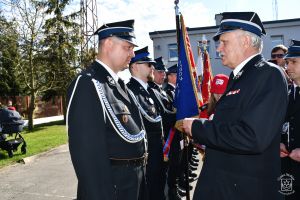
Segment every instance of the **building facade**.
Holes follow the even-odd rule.
[[[293,19],[279,20],[273,21],[269,21],[263,22],[267,35],[263,37],[263,41],[264,45],[262,53],[267,60],[270,59],[271,50],[275,45],[282,44],[286,46],[289,46],[291,39],[300,39],[300,18]],[[209,52],[212,69],[213,74],[223,73],[229,75],[231,70],[223,66],[221,62],[220,58],[216,50],[218,43],[212,39],[217,30],[220,23],[220,15],[216,15],[216,26],[201,27],[195,28],[187,28],[191,44],[193,51],[195,63],[197,59],[197,45],[200,44],[200,47],[204,34],[207,41],[207,48]],[[156,58],[162,56],[168,68],[176,63],[178,59],[177,55],[177,51],[176,30],[173,30],[167,30],[151,32],[149,34],[153,42],[154,57]]]

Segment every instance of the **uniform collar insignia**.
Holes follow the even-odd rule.
[[[115,86],[116,84],[115,80],[111,77],[109,76],[107,76],[107,77],[109,84]]]
[[[255,64],[255,67],[261,67],[265,64],[264,60],[261,60]]]
[[[243,70],[240,71],[235,75],[233,79],[236,80],[240,78],[243,73]]]

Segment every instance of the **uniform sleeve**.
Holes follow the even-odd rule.
[[[94,200],[105,199],[111,199],[113,192],[113,187],[111,175],[111,169],[107,153],[105,133],[105,125],[103,111],[93,83],[89,77],[83,77],[79,80],[69,107],[68,124],[69,146],[72,161],[78,180],[78,196],[82,199]],[[74,82],[68,90],[68,94],[69,100],[74,87]]]
[[[251,94],[247,94],[247,103],[243,108],[239,107],[240,111],[232,111],[235,112],[240,112],[238,118],[231,120],[215,120],[215,118],[211,121],[195,120],[192,125],[192,132],[193,138],[201,144],[203,144],[211,148],[238,154],[259,154],[265,151],[278,134],[280,134],[280,131],[285,114],[287,105],[287,93],[286,84],[280,74],[273,70],[272,73],[256,76],[252,84],[247,87],[255,87],[255,93]],[[223,111],[223,110],[217,113],[226,116],[230,119],[231,115],[230,110]],[[218,112],[218,106],[215,111]]]

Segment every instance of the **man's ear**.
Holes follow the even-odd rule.
[[[244,36],[243,34],[242,41],[243,46],[247,48],[251,46],[252,41],[250,36],[245,34]]]

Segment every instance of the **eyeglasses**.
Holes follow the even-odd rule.
[[[284,54],[271,54],[271,58],[283,58],[284,56]]]

